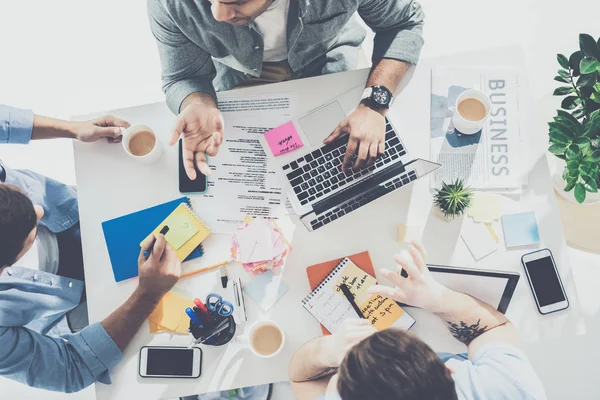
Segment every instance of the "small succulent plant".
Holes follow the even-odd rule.
[[[449,218],[454,218],[463,214],[463,213],[471,204],[473,194],[473,190],[469,187],[464,185],[463,180],[456,179],[453,183],[449,184],[442,182],[442,188],[437,190],[436,194],[434,196],[434,204],[444,213],[444,217]]]

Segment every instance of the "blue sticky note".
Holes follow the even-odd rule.
[[[505,215],[501,217],[505,242],[507,247],[525,246],[539,243],[540,241],[539,233],[534,211],[522,213]]]
[[[244,290],[247,295],[260,305],[261,308],[266,312],[283,296],[288,289],[288,286],[281,280],[281,276],[277,276],[272,273],[272,271],[267,271],[257,275],[245,286]]]

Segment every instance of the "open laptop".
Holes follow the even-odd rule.
[[[350,169],[344,173],[341,169],[348,139],[346,134],[329,145],[323,145],[323,141],[358,104],[364,87],[358,86],[334,100],[292,121],[304,145],[297,150],[275,158],[277,176],[295,211],[309,231],[318,229],[385,195],[401,188],[437,169],[441,165],[425,160],[412,158],[390,121],[386,117],[385,153],[378,157],[374,165],[358,170]],[[268,149],[262,138],[263,148]]]

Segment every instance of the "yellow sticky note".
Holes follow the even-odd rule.
[[[164,221],[163,226],[168,226],[169,230],[165,235],[166,241],[175,249],[179,249],[198,232],[198,228],[193,223],[186,214],[172,214]]]
[[[360,304],[366,300],[369,296],[367,292],[368,288],[376,284],[376,279],[358,267],[352,261],[348,260],[346,267],[336,283],[337,291],[338,295],[345,296],[339,287],[342,284],[346,284],[354,296],[354,299],[357,304]]]
[[[388,328],[394,324],[404,313],[401,307],[394,301],[386,297],[379,295],[372,295],[369,299],[360,305],[361,312],[362,312],[366,319],[370,320],[372,324],[377,330],[381,331]]]
[[[193,307],[193,301],[189,300],[170,292],[168,292],[150,315],[148,319],[168,331],[176,331],[181,323],[182,319],[186,316],[185,311],[186,307]],[[151,324],[151,332],[153,326]]]
[[[472,218],[476,222],[491,222],[500,218],[501,208],[502,197],[496,194],[481,192],[475,192],[473,199],[472,204],[468,209],[468,216]]]

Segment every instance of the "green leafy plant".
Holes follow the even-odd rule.
[[[574,197],[580,204],[585,201],[587,192],[597,193],[600,182],[599,168],[600,164],[600,38],[597,42],[592,36],[585,34],[579,34],[579,40],[580,50],[576,51],[568,58],[562,54],[557,54],[557,60],[561,67],[553,80],[570,85],[557,87],[554,92],[554,96],[565,96],[561,103],[562,110],[558,110],[553,122],[549,122],[549,136],[550,146],[548,151],[567,163],[562,176],[567,183],[564,190],[568,192],[574,189]]]
[[[449,218],[454,218],[463,214],[463,213],[471,204],[473,196],[473,191],[469,186],[464,186],[464,181],[457,179],[453,183],[449,184],[442,182],[442,188],[436,191],[434,198],[434,204],[444,213],[444,217]]]

